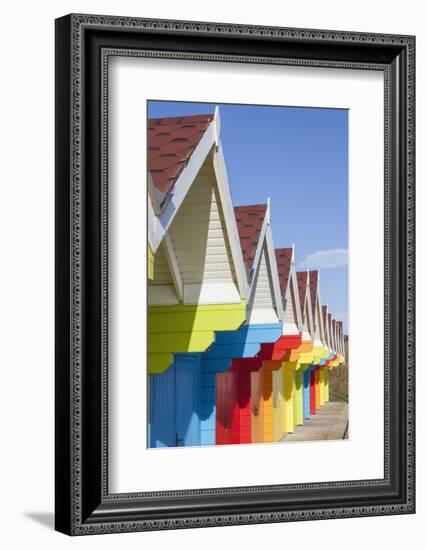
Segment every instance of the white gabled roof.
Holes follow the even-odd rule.
[[[294,246],[291,248],[285,248],[275,249],[280,287],[282,296],[284,313],[283,320],[283,334],[299,334],[302,329],[302,319],[300,306],[294,255]]]
[[[267,204],[245,205],[234,208],[243,258],[249,284],[248,299],[248,322],[252,324],[258,324],[275,323],[283,319],[283,310],[275,254],[273,246],[270,215],[269,198]]]
[[[248,297],[248,284],[242,257],[221,144],[219,138],[220,121],[218,109],[214,115],[198,115],[194,117],[177,117],[173,119],[155,119],[155,135],[151,144],[148,137],[148,149],[156,148],[156,157],[151,162],[151,172],[148,176],[148,238],[156,257],[158,252],[167,259],[173,286],[166,290],[156,279],[154,264],[154,278],[149,287],[149,304],[169,303],[202,304],[236,303]],[[193,142],[185,148],[181,143],[188,134]],[[175,178],[168,178],[169,173],[179,172]],[[184,155],[184,166],[180,166],[180,157]]]

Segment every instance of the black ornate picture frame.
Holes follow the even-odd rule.
[[[407,36],[131,18],[72,14],[56,20],[56,446],[56,530],[72,535],[122,532],[415,513],[415,423],[414,282],[415,120],[415,37]],[[107,267],[107,187],[108,58],[114,55],[177,59],[223,61],[383,71],[384,77],[385,158],[384,175],[385,246],[384,387],[384,479],[356,481],[123,494],[108,493],[107,444],[108,440]]]

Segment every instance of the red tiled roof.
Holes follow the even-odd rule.
[[[197,146],[214,116],[210,114],[179,117],[148,119],[147,152],[147,159],[148,169],[151,173],[154,185],[162,193],[167,194],[173,187],[186,164]]]
[[[305,319],[305,305],[307,286],[308,278],[308,274],[309,273],[306,271],[296,273],[297,277],[299,297],[302,316],[302,323]]]
[[[259,239],[267,208],[267,204],[259,204],[257,205],[239,206],[234,208],[234,209],[243,257],[247,272],[249,275],[252,268],[255,255]]]
[[[287,288],[290,271],[293,248],[281,248],[281,249],[275,249],[279,279],[282,294],[284,294]]]
[[[315,315],[317,296],[318,284],[319,274],[318,270],[314,270],[309,272],[309,282],[311,298],[311,303],[313,312]]]

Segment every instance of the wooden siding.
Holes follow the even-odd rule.
[[[310,416],[310,367],[303,372],[303,413],[304,419],[308,419]]]
[[[222,332],[217,332],[215,342],[207,351],[202,354],[201,365],[201,403],[201,445],[215,445],[216,435],[216,373],[224,372],[232,366],[232,358],[242,358],[253,357],[259,352],[262,342],[273,342],[279,339],[282,332],[282,323],[267,325],[244,325],[236,331]]]
[[[275,443],[281,440],[285,433],[284,418],[284,408],[283,385],[283,371],[281,368],[272,372],[272,391],[273,395],[272,424],[272,438]]]
[[[329,401],[329,369],[326,367],[324,371],[324,399],[326,403]]]
[[[154,276],[148,285],[156,285],[173,284],[173,280],[170,271],[164,248],[164,243],[162,243],[157,250],[154,257],[154,263],[153,268]]]
[[[318,365],[315,369],[315,402],[316,410],[319,410],[321,405],[320,388],[320,368]]]
[[[173,221],[169,232],[174,248],[179,268],[184,285],[189,284],[199,284],[210,281],[215,282],[236,284],[236,278],[222,209],[218,195],[218,191],[211,163],[208,159],[194,181]],[[217,302],[220,303],[220,295]]]
[[[246,306],[244,300],[238,304],[187,306],[182,305],[168,306],[152,306],[148,308],[148,373],[162,373],[173,363],[173,353],[200,352],[204,351],[215,341],[215,331],[226,330],[232,331],[238,329],[246,319]]]
[[[263,408],[264,428],[263,439],[265,443],[273,441],[273,432],[272,428],[273,424],[273,371],[264,366],[261,370],[263,377]]]
[[[178,299],[171,274],[164,248],[164,243],[162,243],[157,250],[153,258],[152,271],[154,276],[148,282],[148,305],[174,305],[178,303]]]
[[[251,443],[264,443],[264,411],[263,388],[263,372],[257,371],[251,373]]]
[[[294,418],[295,426],[302,425],[304,421],[303,410],[303,372],[301,368],[295,371],[294,380]]]
[[[324,367],[320,367],[320,406],[324,405],[325,401],[324,381]]]
[[[297,324],[296,303],[296,299],[294,290],[292,282],[292,278],[290,275],[289,287],[287,291],[286,299],[284,305],[284,317],[283,326],[284,334],[293,334],[299,332]]]
[[[147,276],[149,280],[153,280],[154,276],[154,255],[150,243],[148,243],[147,252]]]
[[[200,361],[198,355],[177,355],[173,364],[164,374],[151,374],[148,379],[150,397],[149,404],[150,416],[149,414],[150,432],[149,447],[199,446],[200,442],[200,421],[199,417],[200,399],[199,385],[200,381]]]
[[[283,432],[293,433],[295,425],[293,397],[294,399],[294,380],[296,363],[283,363],[282,374],[282,388],[284,411],[284,419]]]
[[[262,251],[258,269],[256,274],[256,278],[254,282],[254,286],[252,294],[252,298],[249,302],[249,309],[253,310],[257,309],[268,310],[273,310],[276,314],[276,306],[273,291],[273,285],[271,269],[266,247],[264,244]]]
[[[315,367],[311,366],[309,370],[310,378],[310,414],[313,415],[316,413],[316,376]]]
[[[216,375],[216,405],[217,409],[216,422],[216,439],[215,441],[216,445],[238,443],[239,421],[239,415],[236,414],[236,373],[232,372],[226,372]]]

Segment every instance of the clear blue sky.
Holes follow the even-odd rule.
[[[348,111],[341,109],[257,106],[219,104],[221,120],[221,138],[234,206],[266,202],[269,196],[271,200],[271,220],[275,248],[295,245],[297,270],[320,268],[322,304],[327,303],[332,313],[344,322],[344,331],[348,333],[348,273],[347,260],[348,238]],[[158,117],[213,113],[217,104],[148,101],[148,117]]]

